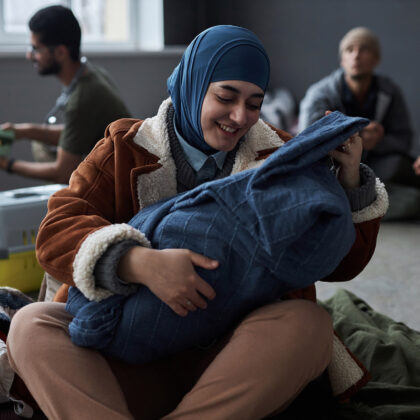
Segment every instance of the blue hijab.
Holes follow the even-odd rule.
[[[198,35],[186,49],[180,62],[168,79],[167,86],[174,105],[176,126],[186,141],[195,147],[203,151],[209,151],[213,149],[204,141],[201,125],[201,111],[203,101],[210,83],[225,80],[239,80],[253,83],[261,88],[265,92],[269,80],[270,70],[270,64],[269,59],[263,46],[255,34],[244,28],[227,25],[221,25],[209,28]]]

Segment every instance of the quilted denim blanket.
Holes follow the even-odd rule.
[[[368,123],[367,119],[347,117],[337,111],[318,121],[273,153],[259,168],[242,172],[223,179],[206,183],[194,189],[153,205],[140,211],[129,223],[146,234],[155,249],[186,248],[218,260],[220,264],[217,270],[197,269],[198,274],[216,290],[216,297],[205,310],[198,310],[183,318],[177,315],[145,287],[129,297],[114,295],[100,302],[89,301],[75,288],[71,288],[66,309],[74,316],[69,328],[72,341],[78,345],[100,349],[106,354],[133,363],[144,363],[195,345],[207,345],[230,328],[244,316],[255,308],[282,297],[287,292],[305,287],[330,274],[351,248],[355,238],[350,208],[345,193],[325,161],[326,154]]]

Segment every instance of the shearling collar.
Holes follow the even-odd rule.
[[[149,173],[140,175],[137,180],[137,194],[140,209],[154,203],[159,200],[173,196],[177,193],[176,174],[176,166],[171,151],[166,122],[166,117],[169,107],[172,103],[170,97],[162,103],[156,116],[145,120],[140,127],[133,140],[138,145],[143,147],[151,153],[158,157],[158,163],[162,166],[157,169]],[[233,165],[232,174],[248,169],[254,168],[260,166],[264,160],[257,160],[259,151],[281,146],[284,142],[279,137],[270,127],[260,119],[249,131],[246,135],[245,139],[240,146]]]

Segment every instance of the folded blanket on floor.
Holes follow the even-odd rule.
[[[332,317],[335,329],[348,347],[368,369],[372,376],[372,380],[354,396],[349,407],[340,407],[341,414],[354,414],[346,417],[336,415],[333,419],[361,419],[399,420],[420,419],[420,331],[413,330],[404,324],[376,311],[366,302],[359,297],[346,290],[338,290],[333,297],[323,302],[323,306],[328,310]]]
[[[412,329],[374,310],[366,301],[346,290],[341,289],[325,302],[319,302],[330,314],[336,331],[349,349],[353,352],[366,367],[372,375],[371,381],[355,394],[350,402],[344,404],[339,402],[332,396],[327,375],[309,385],[289,407],[285,412],[270,418],[270,420],[294,420],[299,419],[328,420],[420,420],[420,332]],[[377,277],[378,285],[383,280]]]
[[[208,183],[142,210],[129,223],[145,233],[155,249],[186,248],[218,260],[220,264],[219,269],[207,271],[197,267],[197,271],[216,291],[216,297],[205,310],[198,310],[183,318],[177,315],[145,287],[140,287],[138,292],[128,297],[116,295],[99,302],[90,302],[75,288],[71,288],[66,309],[75,317],[68,328],[74,344],[100,349],[106,354],[132,363],[143,363],[195,345],[206,345],[226,331],[253,309],[279,298],[287,292],[305,287],[330,274],[345,256],[354,242],[355,234],[348,202],[345,193],[325,161],[328,152],[341,144],[351,135],[365,126],[369,120],[358,118],[349,118],[337,111],[315,123],[276,151],[257,169],[245,171],[226,178]]]

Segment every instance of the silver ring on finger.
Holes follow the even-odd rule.
[[[194,305],[193,304],[188,298],[186,301],[186,305],[190,307]]]

